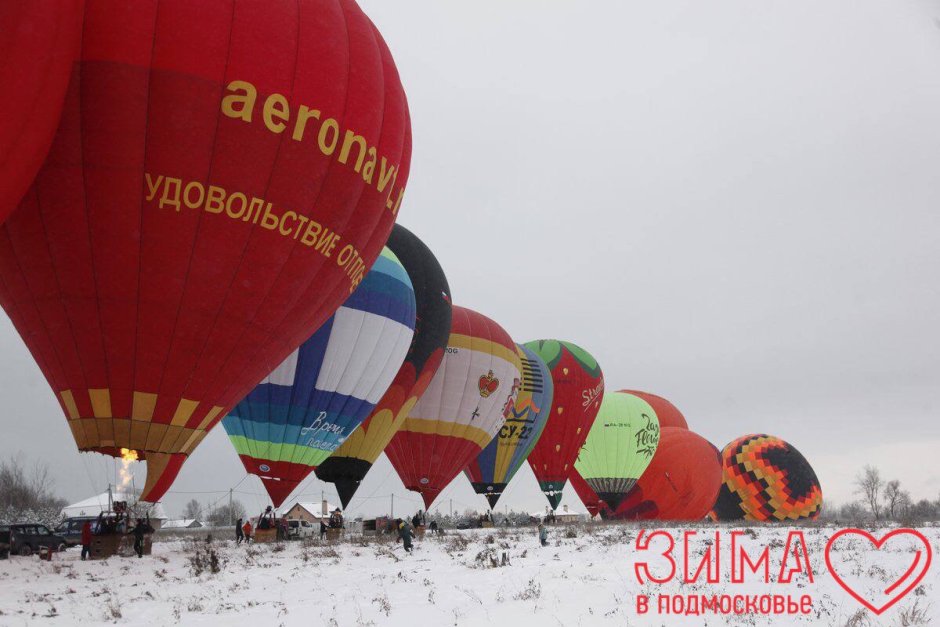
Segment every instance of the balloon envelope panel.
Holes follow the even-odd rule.
[[[747,519],[757,521],[785,521],[818,518],[822,507],[822,492],[817,476],[807,460],[797,449],[779,438],[764,434],[750,434],[734,440],[725,447],[721,454],[723,482],[711,516],[720,520]]]
[[[492,320],[472,310],[454,306],[450,337],[443,361],[431,383],[387,448],[386,453],[407,488],[421,493],[427,508],[450,482],[493,438],[505,422],[521,385],[521,363],[514,344],[506,331]]]
[[[47,153],[58,125],[74,62],[78,56],[82,26],[83,0],[2,0],[0,6],[0,82],[3,87],[3,96],[0,102],[0,225],[15,208],[31,184]]]
[[[632,390],[620,390],[621,392],[633,395],[642,399],[648,403],[656,413],[661,428],[670,427],[675,427],[688,429],[688,425],[684,416],[675,405],[666,399],[651,393]]]
[[[391,230],[407,178],[411,148],[407,103],[392,58],[376,29],[352,0],[241,1],[142,0],[130,3],[87,0],[81,49],[53,145],[33,187],[0,230],[0,302],[33,354],[59,400],[79,449],[119,456],[122,448],[135,449],[148,464],[143,499],[155,500],[167,490],[186,456],[236,403],[328,319],[356,287],[377,258]]]
[[[615,510],[649,465],[659,444],[660,428],[656,413],[646,401],[637,396],[620,392],[609,392],[604,395],[599,412],[575,463],[575,468],[591,488],[608,506],[611,510]]]
[[[516,348],[522,365],[522,383],[506,421],[497,434],[465,471],[475,491],[486,496],[491,508],[495,506],[508,483],[526,460],[544,429],[551,412],[553,389],[550,373],[544,361],[530,349],[517,344]]]
[[[562,490],[572,469],[580,447],[585,441],[599,409],[604,389],[603,374],[597,361],[586,351],[573,343],[554,340],[538,340],[524,344],[543,359],[549,368],[554,385],[552,415],[542,435],[529,455],[528,460],[538,481],[552,508],[557,508],[562,496]]]
[[[607,505],[603,501],[580,474],[575,466],[569,477],[569,482],[584,505],[592,518],[596,516],[603,511],[608,511]]]
[[[364,281],[331,319],[248,394],[222,422],[247,471],[260,476],[277,507],[317,465],[332,453],[362,422],[388,387],[403,360],[412,339],[415,317],[415,302],[410,280],[395,256],[386,248]]]
[[[712,444],[700,436],[685,429],[668,427],[661,429],[660,442],[652,461],[637,483],[617,510],[617,517],[629,519],[682,520],[701,520],[707,515],[717,495],[721,482],[721,468],[718,451]]]
[[[340,498],[345,509],[355,493],[361,481],[403,423],[417,401],[428,387],[442,360],[450,333],[452,312],[450,292],[445,274],[431,250],[416,236],[397,223],[387,245],[403,265],[414,287],[417,311],[414,339],[402,365],[389,388],[370,415],[330,457],[317,467],[316,474],[321,480],[335,483]]]

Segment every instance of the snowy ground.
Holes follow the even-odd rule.
[[[835,527],[804,527],[815,582],[811,583],[800,573],[790,585],[757,583],[729,586],[730,553],[725,551],[731,528],[721,527],[721,583],[638,584],[634,569],[635,561],[656,562],[656,550],[639,559],[634,545],[641,526],[596,524],[552,528],[548,547],[539,547],[534,529],[452,531],[442,537],[420,539],[409,556],[391,539],[351,538],[333,545],[295,543],[246,547],[223,541],[214,543],[224,563],[221,572],[195,575],[189,559],[196,553],[192,541],[174,540],[156,543],[153,556],[144,559],[118,558],[97,562],[81,562],[75,548],[47,563],[32,557],[0,561],[0,625],[84,625],[109,623],[127,625],[410,625],[705,625],[883,625],[940,624],[940,526],[922,528],[931,546],[934,562],[921,584],[881,617],[875,617],[835,584],[825,565],[824,548]],[[814,608],[808,616],[718,615],[711,613],[681,618],[656,613],[656,594],[714,594],[811,594]],[[911,562],[902,543],[876,553],[855,538],[833,553],[833,560],[847,563],[846,576],[857,578],[860,589],[873,589],[897,578]],[[754,527],[740,537],[750,555],[755,556],[769,546],[771,570],[777,572],[788,528]],[[715,534],[715,526],[698,526],[689,551],[693,569],[708,546],[702,539]],[[651,612],[640,617],[636,612],[637,594],[651,595]],[[504,551],[511,564],[493,567],[500,560]],[[681,539],[676,548],[681,577]],[[652,570],[662,575],[661,563]]]

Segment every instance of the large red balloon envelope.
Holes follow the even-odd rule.
[[[81,34],[83,0],[0,0],[0,84],[2,91],[0,102],[0,225],[14,209],[32,182],[48,151],[58,124],[73,64],[77,57]]]
[[[411,147],[407,104],[392,58],[376,29],[352,0],[142,0],[134,2],[87,0],[80,61],[68,91],[62,118],[51,152],[34,185],[0,231],[0,302],[27,344],[60,401],[79,449],[119,456],[127,448],[149,462],[143,499],[156,500],[167,490],[186,456],[240,398],[305,340],[344,302],[374,262],[391,230],[407,179]]]
[[[608,510],[606,503],[602,500],[575,468],[574,467],[568,478],[569,482],[582,502],[592,518],[603,512]]]
[[[541,357],[550,370],[554,389],[551,415],[542,434],[527,458],[540,487],[554,511],[562,499],[562,491],[574,466],[578,453],[585,441],[597,415],[603,398],[604,380],[601,368],[596,359],[585,350],[574,343],[556,340],[535,340],[524,345]]]
[[[640,398],[647,402],[653,409],[656,413],[659,422],[660,428],[673,427],[688,429],[688,425],[684,416],[675,405],[666,399],[654,394],[632,390],[619,390],[622,392],[630,394]]]
[[[661,429],[659,445],[651,463],[617,511],[617,518],[640,520],[701,520],[707,515],[715,501],[722,481],[722,472],[719,453],[716,447],[700,436],[686,429],[668,427]]]

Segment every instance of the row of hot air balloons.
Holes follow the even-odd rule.
[[[395,223],[410,167],[411,133],[407,101],[391,56],[379,32],[353,1],[143,0],[131,4],[109,0],[0,0],[0,77],[5,93],[0,119],[0,301],[53,389],[80,450],[147,460],[147,479],[141,499],[156,501],[169,489],[185,460],[220,420],[248,472],[258,475],[277,506],[312,473],[334,484],[345,506],[383,451],[407,487],[420,493],[427,506],[462,472],[493,506],[526,461],[554,509],[570,480],[589,509],[626,517],[701,518],[714,506],[717,517],[757,502],[761,491],[793,488],[779,471],[789,463],[770,440],[742,443],[722,469],[715,447],[689,430],[682,415],[665,399],[635,391],[607,392],[598,360],[571,341],[539,340],[518,345],[500,325],[478,312],[453,304],[446,276],[430,249],[412,233]],[[811,515],[819,484],[807,475],[790,510]],[[771,497],[753,511],[779,511],[781,500]]]

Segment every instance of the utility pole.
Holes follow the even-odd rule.
[[[230,487],[229,502],[230,526],[234,525],[233,497],[233,488]]]
[[[391,518],[394,519],[394,495],[393,493],[389,496],[391,496]]]
[[[450,506],[450,518],[453,519],[453,499],[451,498],[449,502]]]

